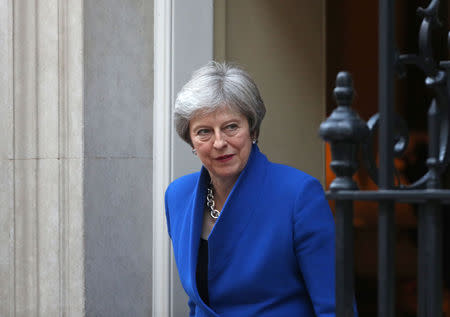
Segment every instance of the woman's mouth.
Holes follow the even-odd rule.
[[[216,158],[216,160],[217,160],[221,162],[226,162],[230,160],[231,160],[234,155],[235,154],[230,154],[228,155],[224,155]]]

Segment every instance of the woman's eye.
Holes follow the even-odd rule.
[[[197,135],[202,136],[208,135],[209,134],[209,130],[207,129],[201,129],[197,131]]]
[[[237,124],[231,124],[227,126],[226,125],[226,129],[232,131],[236,130],[238,128]]]

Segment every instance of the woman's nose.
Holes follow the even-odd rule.
[[[215,137],[214,141],[213,146],[218,149],[224,147],[226,144],[226,140],[224,135],[220,131],[215,133]]]

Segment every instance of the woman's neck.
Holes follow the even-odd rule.
[[[216,209],[221,210],[236,181],[237,181],[237,177],[231,179],[227,178],[226,179],[218,178],[211,177],[212,182],[214,189],[214,194]]]

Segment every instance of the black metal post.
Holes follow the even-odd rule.
[[[436,317],[442,317],[442,289],[443,285],[442,276],[442,219],[440,202],[432,201],[427,203],[421,217],[422,224],[421,225],[423,232],[419,241],[419,247],[420,253],[424,258],[420,260],[419,265],[419,269],[423,269],[422,276],[419,274],[419,294],[424,297],[419,299],[419,316]]]
[[[427,316],[427,287],[426,283],[427,275],[426,270],[428,269],[428,265],[427,254],[425,250],[427,242],[427,238],[429,234],[426,233],[427,227],[425,224],[426,212],[424,203],[418,206],[418,291],[418,299],[417,316],[422,317]]]
[[[353,260],[354,259],[353,252],[353,202],[348,200],[337,200],[336,203],[336,282],[336,316],[341,317],[353,317],[354,280],[353,267],[354,267]]]
[[[394,38],[395,30],[394,26],[395,20],[395,5],[394,0],[380,0],[379,5],[379,105],[380,120],[379,141],[379,157],[380,165],[378,179],[380,189],[391,189],[393,185],[393,149],[394,145],[393,130],[394,108],[394,77],[395,55]],[[395,313],[395,282],[394,278],[395,270],[395,234],[394,207],[393,203],[384,201],[379,203],[378,246],[378,317],[394,317]]]
[[[389,316],[394,317],[395,311],[395,249],[395,235],[396,231],[394,217],[394,203],[385,201],[379,203],[378,245],[378,316]]]
[[[344,190],[356,190],[357,186],[352,177],[358,168],[357,155],[359,144],[368,134],[368,127],[350,107],[353,97],[353,87],[351,75],[345,72],[340,72],[337,77],[334,92],[338,106],[327,120],[321,124],[319,132],[323,139],[330,142],[332,154],[331,166],[337,177],[330,186],[331,191],[337,192]],[[353,317],[354,285],[353,269],[354,265],[353,248],[353,200],[336,200],[336,317]]]
[[[423,249],[422,253],[424,257],[425,267],[424,274],[420,283],[421,293],[425,295],[425,300],[421,304],[421,312],[428,317],[442,317],[442,220],[441,207],[439,201],[429,200],[426,205],[424,214],[421,216],[423,222],[422,227],[423,232],[421,241],[419,241],[419,248]],[[427,161],[430,173],[430,177],[427,183],[427,189],[436,189],[440,188],[440,183],[438,169],[439,165],[440,113],[435,99],[433,100],[430,107],[428,114],[429,146],[429,157]]]

